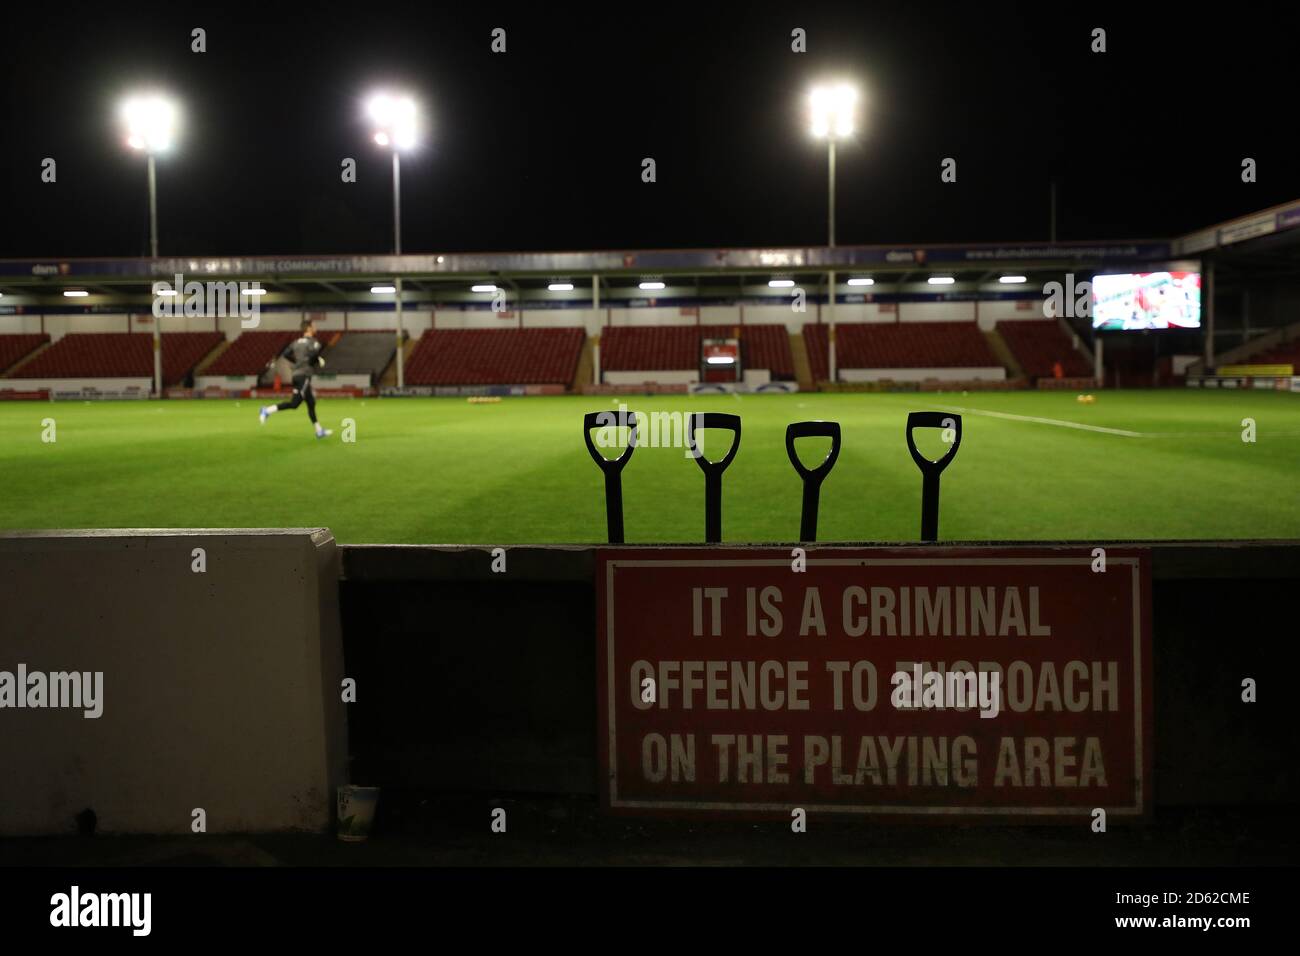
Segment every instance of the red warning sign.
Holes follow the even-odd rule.
[[[607,809],[623,812],[740,812],[787,815],[793,811],[933,817],[993,817],[1076,820],[1101,807],[1111,816],[1143,816],[1150,806],[1151,750],[1150,562],[1144,549],[914,547],[813,549],[602,549],[597,564],[601,798]]]

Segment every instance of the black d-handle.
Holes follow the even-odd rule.
[[[944,412],[912,412],[907,416],[906,437],[910,453],[923,475],[921,540],[929,542],[936,541],[938,537],[938,525],[940,476],[956,454],[961,440],[962,420],[960,415]],[[947,453],[938,461],[931,461],[920,453],[916,446],[913,431],[919,427],[934,427],[954,430],[954,439]]]
[[[793,467],[803,480],[803,492],[801,518],[800,541],[809,542],[816,540],[820,486],[835,464],[840,450],[841,440],[841,428],[839,423],[824,421],[806,421],[789,424],[786,431],[786,450]],[[830,437],[832,446],[825,459],[815,468],[809,469],[800,460],[795,448],[795,439],[804,437]]]
[[[741,438],[741,418],[730,413],[704,413],[695,413],[689,416],[687,428],[687,446],[690,453],[704,472],[706,480],[705,513],[706,525],[705,542],[710,543],[720,543],[722,538],[722,475],[731,463],[738,451]],[[706,459],[698,447],[696,439],[697,428],[714,428],[730,430],[734,433],[732,444],[726,456],[715,463]]]
[[[621,471],[630,459],[637,443],[638,425],[635,413],[622,410],[587,413],[584,418],[584,438],[590,455],[604,473],[608,542],[614,544],[624,543],[623,507],[621,484]],[[628,445],[617,458],[608,459],[600,453],[592,439],[591,432],[593,428],[629,428]]]

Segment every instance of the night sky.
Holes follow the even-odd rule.
[[[1293,148],[1294,40],[1274,9],[1232,3],[1210,16],[1185,3],[1135,12],[1136,5],[784,3],[767,7],[641,2],[590,5],[368,4],[252,7],[25,4],[7,7],[0,72],[5,144],[0,153],[0,257],[142,256],[149,248],[144,160],[121,143],[115,106],[134,87],[166,88],[184,105],[185,125],[177,150],[159,163],[160,250],[164,255],[381,253],[392,251],[389,155],[370,141],[362,107],[366,92],[385,84],[410,89],[423,102],[430,132],[422,149],[403,158],[404,252],[817,245],[826,242],[826,148],[805,134],[804,95],[818,77],[855,78],[866,97],[857,141],[840,147],[838,237],[840,244],[1046,240],[1050,180],[1059,181],[1059,239],[1170,237],[1300,196],[1300,175]],[[1258,183],[1242,184],[1239,165],[1246,155],[1258,160]],[[1108,53],[1090,53],[1090,30],[1107,28]],[[359,183],[340,182],[342,158],[358,159]],[[206,28],[208,53],[190,53],[191,28]],[[957,184],[939,182],[943,157],[958,162]],[[40,182],[41,161],[56,158],[58,183]],[[642,158],[657,160],[658,182],[641,182]],[[807,30],[807,54],[789,49],[794,27]],[[490,32],[507,30],[507,53],[492,54]]]

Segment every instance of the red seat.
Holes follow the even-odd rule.
[[[550,384],[569,385],[575,375],[585,339],[584,329],[574,328],[430,330],[421,337],[405,366],[405,380],[412,385],[534,385]]]
[[[976,323],[972,321],[938,322],[880,323],[857,323],[836,325],[837,367],[879,369],[902,368],[972,368],[1001,366]],[[803,333],[814,378],[822,382],[828,378],[828,327],[824,325],[805,325]]]
[[[794,379],[794,363],[785,326],[777,324],[746,326],[718,325],[694,326],[617,326],[603,329],[601,341],[601,367],[606,371],[639,371],[692,370],[700,368],[701,340],[708,338],[733,338],[739,332],[743,369],[769,369],[773,379]]]
[[[204,370],[204,375],[225,376],[259,375],[268,363],[278,355],[288,343],[296,339],[300,333],[288,331],[243,331],[216,360]]]
[[[66,335],[18,371],[14,378],[74,378],[153,377],[153,338],[151,333],[73,333]],[[175,332],[162,335],[163,385],[177,385],[210,352],[225,339],[220,332]]]
[[[1054,376],[1054,365],[1058,360],[1063,368],[1063,376],[1073,378],[1093,375],[1093,368],[1074,347],[1070,338],[1055,320],[1044,320],[1014,320],[998,322],[996,329],[1026,375],[1032,378],[1049,378]]]
[[[36,334],[6,334],[0,335],[0,372],[10,368],[23,358],[50,340],[48,334],[40,333]]]

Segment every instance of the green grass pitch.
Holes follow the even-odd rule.
[[[303,409],[280,413],[259,427],[256,401],[0,402],[0,527],[7,529],[134,527],[329,527],[342,543],[591,543],[605,540],[603,483],[581,440],[581,415],[614,406],[608,397],[507,398],[496,404],[471,404],[462,399],[321,399],[317,411],[334,436],[315,441]],[[909,410],[963,410],[962,448],[942,479],[940,540],[1300,538],[1300,394],[1173,391],[1098,392],[1095,405],[1078,404],[1075,394],[1052,392],[625,397],[633,411],[725,411],[743,416],[741,449],[724,480],[724,541],[788,543],[799,536],[800,485],[783,448],[786,423],[808,419],[838,420],[844,428],[841,456],[822,489],[819,535],[821,541],[910,541],[918,539],[921,478],[905,447],[904,423]],[[679,447],[641,447],[623,473],[628,542],[697,542],[703,539],[704,475]],[[923,449],[937,458],[940,436],[931,429]],[[340,441],[345,418],[355,421],[355,442]],[[42,441],[45,418],[54,418],[55,442]],[[1256,441],[1241,440],[1246,418],[1255,421]],[[818,460],[816,443],[801,446],[806,461]]]

